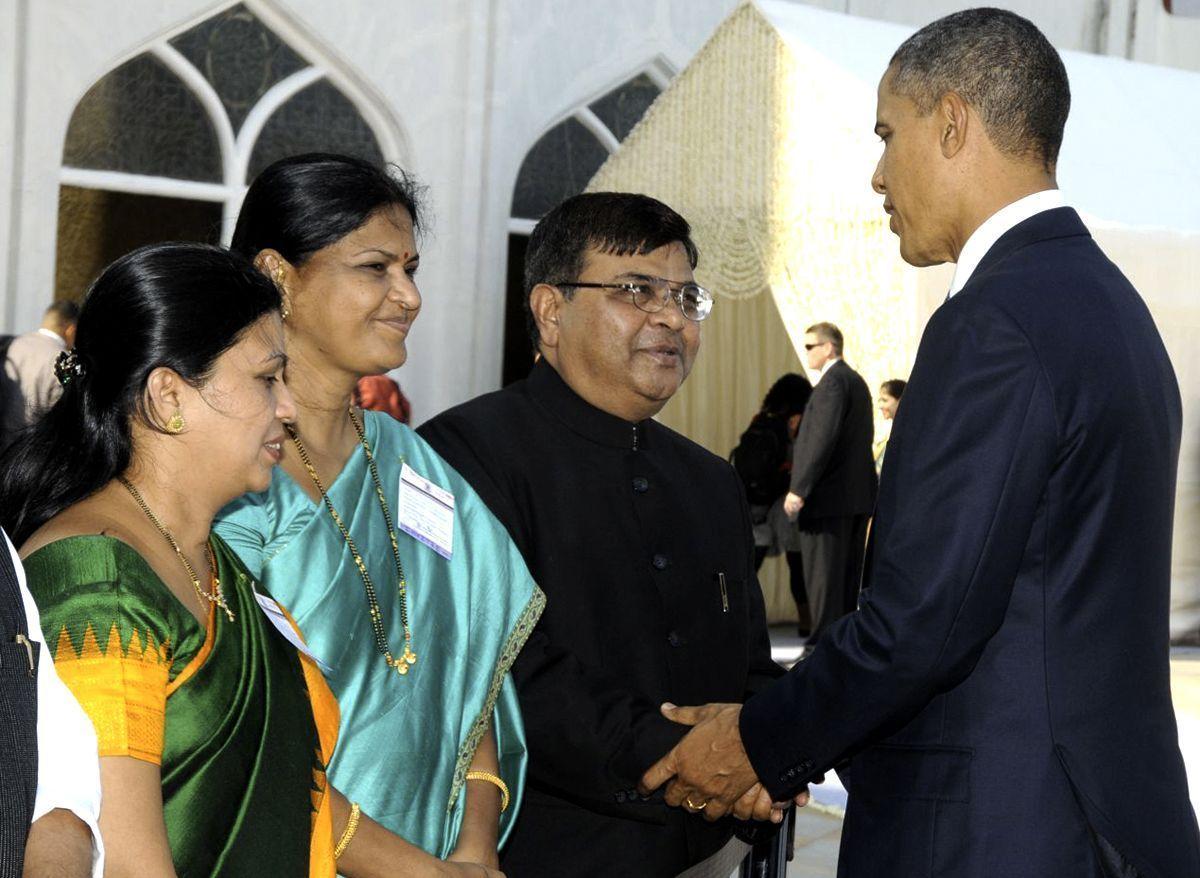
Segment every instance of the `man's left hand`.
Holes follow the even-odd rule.
[[[665,794],[666,803],[673,806],[682,806],[693,812],[702,812],[706,820],[715,821],[726,815],[758,781],[742,743],[738,726],[741,704],[710,704],[697,707],[677,707],[665,704],[661,710],[667,719],[694,727],[678,744],[643,775],[639,787],[644,796],[668,782]]]
[[[798,495],[789,491],[785,497],[783,505],[783,511],[788,519],[794,521],[798,516],[804,505],[804,500]]]

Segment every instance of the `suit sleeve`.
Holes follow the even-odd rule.
[[[603,812],[641,820],[660,821],[662,817],[642,804],[634,804],[636,785],[643,772],[679,742],[688,729],[662,717],[659,704],[630,688],[618,675],[584,664],[565,642],[551,635],[548,623],[555,612],[555,597],[548,591],[546,609],[511,668],[517,684],[530,756],[528,775],[531,782],[562,797]],[[483,441],[463,418],[445,414],[421,426],[418,433],[467,480],[506,528],[528,561],[536,538],[522,515],[514,487],[506,483],[502,467],[483,458],[495,449],[495,444]]]
[[[811,657],[745,705],[740,727],[746,750],[761,781],[779,801],[794,795],[808,780],[915,715],[931,698],[965,679],[1002,622],[1057,452],[1057,423],[1051,391],[1027,337],[1006,313],[983,302],[954,300],[935,314],[925,334],[888,451],[888,464],[877,510],[868,588],[858,610],[831,627]]]
[[[838,435],[844,421],[849,400],[849,387],[835,376],[827,373],[814,390],[804,413],[794,447],[790,491],[806,500],[824,472],[838,440]]]

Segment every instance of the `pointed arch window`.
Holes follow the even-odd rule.
[[[67,129],[60,182],[55,298],[78,298],[105,263],[140,245],[165,240],[228,241],[246,188],[253,176],[277,158],[309,151],[342,152],[381,163],[385,151],[380,142],[381,131],[367,121],[359,107],[337,83],[334,68],[291,44],[252,10],[253,3],[236,3],[181,31],[157,41],[101,78],[78,102]]]
[[[574,111],[542,135],[525,156],[517,176],[510,213],[502,383],[506,384],[525,376],[532,361],[525,322],[522,268],[529,235],[538,219],[563,200],[582,192],[609,155],[615,152],[669,82],[670,75],[664,66],[656,64]]]

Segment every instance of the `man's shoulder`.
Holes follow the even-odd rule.
[[[15,354],[28,354],[45,350],[58,350],[60,346],[51,339],[40,333],[35,331],[19,334],[12,338],[8,349],[10,358]]]
[[[467,430],[493,430],[499,422],[518,421],[528,409],[531,401],[521,390],[521,381],[502,389],[486,393],[448,409],[422,424],[416,431],[425,438],[444,429]]]
[[[959,294],[951,299],[983,307],[986,300],[1004,297],[1010,300],[1023,294],[1035,297],[1045,305],[1053,306],[1057,303],[1066,308],[1072,307],[1070,294],[1095,289],[1097,285],[1134,289],[1118,267],[1109,259],[1089,234],[1073,234],[1029,241],[991,263],[985,262]],[[1045,296],[1048,285],[1052,285],[1058,295],[1050,297]]]
[[[665,446],[670,448],[673,455],[695,472],[727,477],[732,471],[732,465],[725,459],[710,451],[698,443],[657,421],[648,421],[649,440],[656,446]]]

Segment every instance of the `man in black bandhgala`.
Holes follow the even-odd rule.
[[[546,611],[513,669],[524,713],[530,753],[528,795],[501,862],[510,878],[537,876],[673,876],[725,847],[734,830],[733,820],[712,823],[636,793],[639,776],[678,742],[688,728],[663,718],[661,703],[741,702],[782,672],[772,661],[754,558],[748,508],[739,479],[731,465],[652,419],[687,378],[713,298],[692,278],[698,255],[685,220],[664,204],[641,195],[600,193],[572,197],[542,219],[530,238],[525,267],[528,321],[539,359],[527,379],[448,411],[418,431],[471,482],[509,531],[549,600]]]

